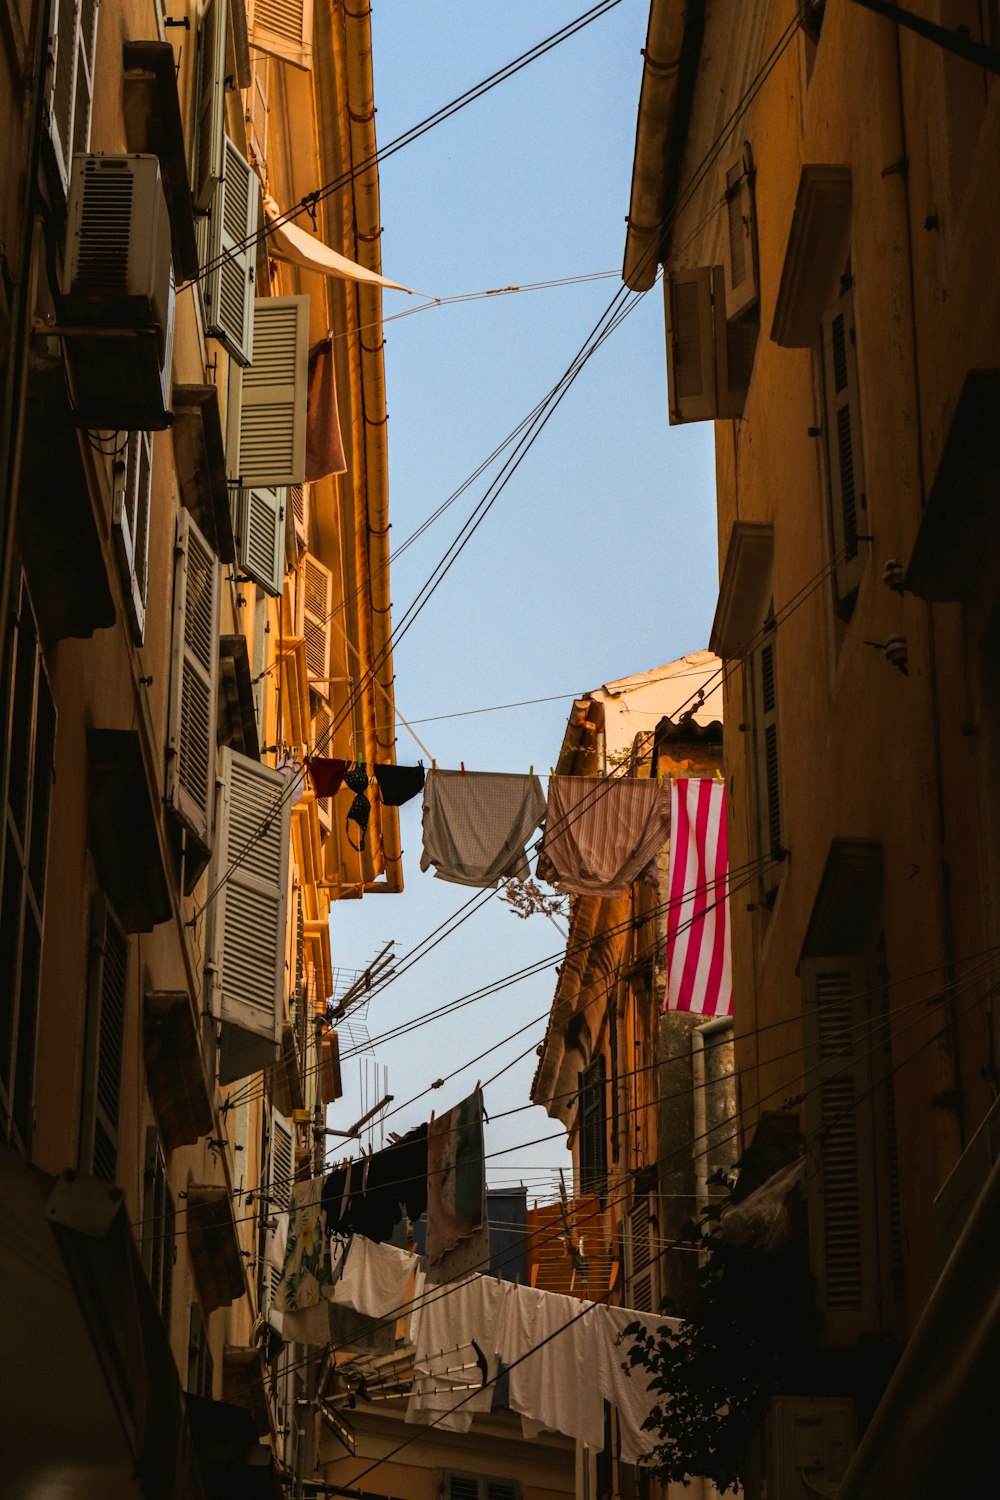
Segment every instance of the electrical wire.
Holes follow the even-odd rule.
[[[305,213],[313,216],[319,203],[387,160],[399,151],[489,92],[615,8],[622,0],[601,0],[596,4],[551,34],[396,137],[389,143],[308,195],[291,208],[275,217],[261,230],[244,238],[200,268],[198,276],[185,284],[185,288],[201,281],[237,253],[242,253],[266,239],[278,228]]]

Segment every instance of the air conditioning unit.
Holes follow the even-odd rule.
[[[849,1399],[838,1397],[775,1397],[770,1403],[767,1420],[766,1463],[768,1500],[813,1500],[817,1496],[835,1498],[854,1450],[853,1404]]]
[[[66,249],[61,280],[63,334],[69,356],[77,425],[103,429],[154,430],[171,425],[169,406],[174,314],[174,291],[170,257],[170,227],[157,156],[149,155],[77,155],[73,160],[68,207]]]

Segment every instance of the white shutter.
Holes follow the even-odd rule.
[[[312,68],[312,45],[313,11],[312,0],[256,0],[249,29],[249,39],[251,47],[305,69]]]
[[[205,844],[209,843],[215,772],[219,622],[219,576],[215,555],[187,509],[179,514],[175,572],[173,657],[167,743],[168,749],[166,800],[186,826]]]
[[[727,319],[737,318],[757,303],[759,295],[758,268],[753,178],[748,166],[745,152],[741,153],[729,162],[724,174],[726,212],[723,239],[723,256],[725,279],[725,315]]]
[[[305,553],[299,571],[299,610],[298,633],[304,637],[307,674],[311,686],[325,696],[329,696],[330,662],[330,645],[333,581],[333,573],[310,553]]]
[[[254,311],[253,282],[260,209],[260,184],[256,174],[229,139],[224,137],[225,174],[216,189],[201,238],[203,266],[207,269],[202,283],[207,331],[219,340],[239,364],[246,365],[251,357]]]
[[[255,299],[251,363],[243,374],[238,475],[243,487],[279,487],[304,483],[305,470],[309,301],[308,295],[286,297],[268,297]]]
[[[198,62],[197,107],[194,137],[194,157],[191,174],[194,208],[203,213],[211,207],[216,188],[228,169],[224,146],[225,88],[228,34],[228,0],[207,0],[200,17],[198,32]]]
[[[853,293],[848,289],[823,318],[821,329],[825,415],[824,429],[829,483],[831,542],[835,555],[839,556],[834,575],[838,602],[845,604],[852,600],[860,582],[862,559],[857,540],[860,531],[867,531],[867,525],[859,527],[859,511],[866,509],[866,504],[857,373]]]
[[[329,756],[331,752],[330,732],[333,722],[330,706],[326,696],[321,696],[318,701],[314,698],[316,705],[312,729],[312,743],[314,753],[323,756]],[[322,834],[332,833],[332,809],[333,797],[317,797],[316,802],[318,818]]]
[[[715,418],[717,414],[716,375],[717,355],[713,305],[713,267],[699,267],[675,272],[664,276],[668,380],[669,422],[675,424]]]
[[[212,1008],[222,1021],[270,1043],[269,1063],[277,1059],[283,1018],[284,969],[290,814],[286,780],[281,774],[224,746],[219,752],[220,808],[210,888],[215,891],[210,949],[215,993]]]
[[[286,490],[259,487],[235,491],[234,522],[238,563],[243,572],[269,594],[280,597],[284,587],[285,519]]]
[[[93,94],[93,80],[99,0],[53,0],[53,25],[49,45],[52,62],[47,103],[49,137],[63,190],[68,193],[72,155],[88,151]]]
[[[132,633],[137,646],[143,643],[147,585],[150,501],[152,484],[152,433],[133,432],[129,434],[124,465],[117,477],[113,498],[113,523]]]
[[[271,1139],[268,1178],[268,1191],[272,1213],[285,1211],[288,1207],[294,1170],[294,1152],[292,1127],[279,1111],[271,1109]]]

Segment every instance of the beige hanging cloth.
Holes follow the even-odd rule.
[[[265,196],[264,206],[268,229],[268,246],[274,256],[311,271],[330,276],[404,291],[411,295],[412,291],[360,265],[329,247],[289,219],[277,224],[277,220],[282,219],[282,211],[273,197]]]

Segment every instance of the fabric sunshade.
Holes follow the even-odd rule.
[[[360,265],[330,248],[314,236],[301,229],[293,220],[286,220],[275,226],[275,221],[282,218],[282,211],[273,198],[268,196],[263,200],[268,227],[268,242],[271,252],[275,257],[323,275],[404,291],[412,295],[412,290]]]

